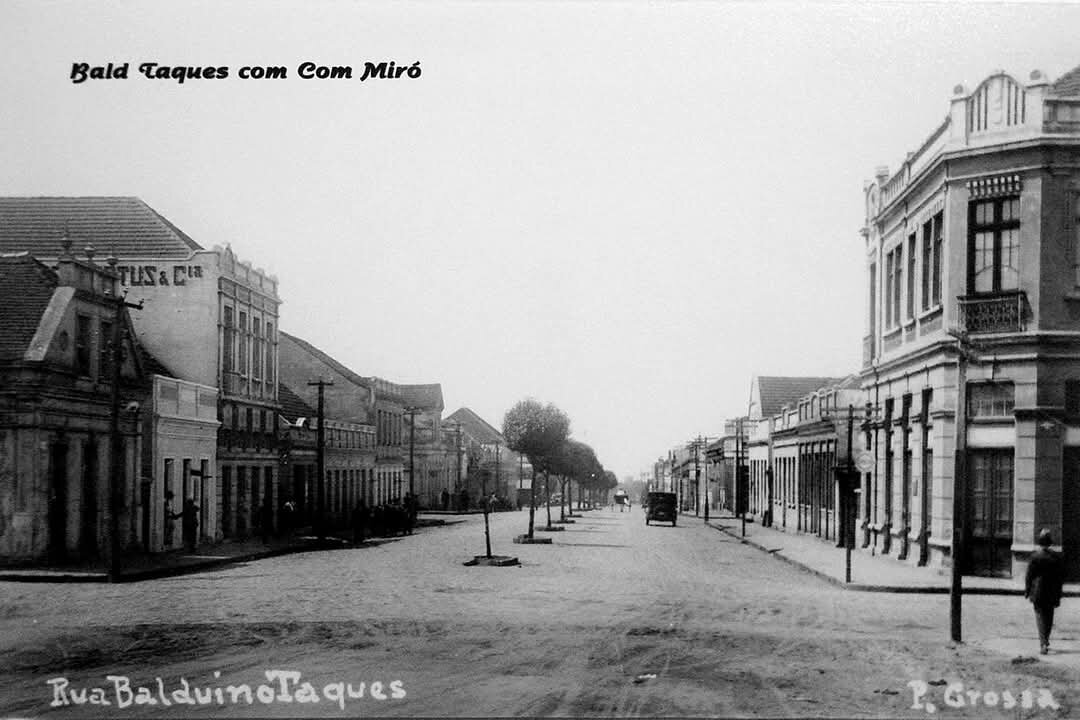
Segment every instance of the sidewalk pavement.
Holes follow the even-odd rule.
[[[119,582],[130,582],[175,576],[228,565],[295,553],[376,545],[394,538],[370,537],[360,545],[353,545],[350,534],[345,534],[340,531],[331,531],[324,539],[308,534],[298,534],[270,539],[265,543],[257,537],[242,541],[229,541],[197,547],[194,553],[187,553],[181,550],[161,553],[140,553],[125,558],[119,573]],[[0,582],[108,582],[108,569],[103,561],[93,563],[40,567],[24,567],[0,569]],[[417,528],[445,525],[455,522],[419,513]]]
[[[951,568],[917,567],[898,560],[893,556],[872,555],[869,550],[855,549],[851,552],[852,583],[845,582],[845,550],[815,536],[765,527],[755,522],[746,522],[746,536],[742,536],[741,520],[731,515],[725,515],[708,523],[711,527],[847,590],[888,593],[934,593],[947,594],[950,590]],[[1022,664],[1043,662],[1080,671],[1080,636],[1066,630],[1059,624],[1049,655],[1038,655],[1034,634],[1009,635],[993,634],[971,640],[972,644],[1010,657],[1013,663]],[[963,576],[962,585],[964,595],[1023,595],[1023,578],[990,578]],[[1064,597],[1080,597],[1080,583],[1065,583]]]
[[[951,583],[951,568],[920,567],[896,559],[895,555],[875,555],[868,549],[861,549],[857,538],[856,548],[851,553],[851,583],[846,583],[846,551],[836,546],[835,541],[826,541],[814,535],[791,532],[750,522],[746,522],[746,537],[741,534],[741,520],[728,514],[709,522],[710,526],[793,565],[803,569],[845,589],[868,592],[909,593],[949,593]],[[962,582],[963,594],[1023,595],[1023,578],[997,578],[964,576]],[[1063,594],[1067,597],[1080,597],[1080,583],[1066,583]]]

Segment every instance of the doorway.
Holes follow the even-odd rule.
[[[1014,450],[1010,449],[982,449],[970,451],[968,461],[968,535],[967,572],[974,575],[997,577],[1011,577],[1011,549],[1013,529],[1012,515]]]

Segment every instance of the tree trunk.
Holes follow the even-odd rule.
[[[552,527],[551,514],[550,489],[550,476],[549,472],[545,471],[545,491],[547,515],[547,526]]]
[[[529,518],[527,537],[532,540],[534,536],[535,496],[535,472],[530,483]]]

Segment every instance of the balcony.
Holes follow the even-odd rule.
[[[959,329],[969,334],[986,333],[1000,333],[1021,332],[1025,330],[1028,311],[1026,295],[1023,291],[1016,290],[987,295],[958,297]]]

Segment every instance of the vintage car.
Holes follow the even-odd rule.
[[[646,524],[649,525],[653,520],[665,522],[670,521],[673,527],[676,525],[676,519],[677,515],[676,506],[676,494],[667,492],[649,492],[645,500],[646,510]]]

